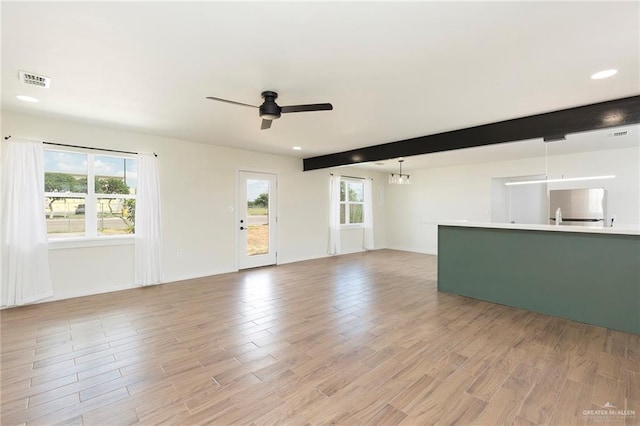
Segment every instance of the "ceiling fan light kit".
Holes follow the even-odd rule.
[[[279,95],[275,92],[269,91],[264,91],[261,95],[264,100],[263,104],[259,108],[259,116],[265,120],[274,120],[280,118],[281,114],[281,109],[276,103],[275,101]]]
[[[217,101],[255,108],[259,109],[259,115],[262,119],[261,130],[270,129],[272,121],[280,118],[282,113],[304,112],[321,111],[328,111],[333,110],[332,104],[328,103],[302,105],[284,106],[280,106],[275,102],[278,97],[278,93],[274,91],[263,91],[260,96],[265,100],[259,107],[252,105],[220,98],[212,97],[207,97],[207,99]]]

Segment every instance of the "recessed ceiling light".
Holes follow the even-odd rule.
[[[604,123],[608,125],[611,125],[619,123],[623,121],[626,115],[623,111],[619,111],[615,110],[617,111],[612,111],[603,116],[602,121]]]
[[[292,150],[301,150],[302,148],[298,146],[296,146],[292,148],[294,149]]]
[[[605,70],[597,72],[591,75],[591,79],[602,79],[610,77],[614,75],[618,72],[616,69],[607,69],[609,70]]]
[[[39,102],[39,100],[33,97],[28,96],[24,95],[16,95],[17,99],[27,102],[33,102],[31,103]]]

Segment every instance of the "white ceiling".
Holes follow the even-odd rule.
[[[274,2],[125,2],[105,3],[83,2],[2,2],[2,109],[113,126],[205,143],[301,157],[315,156],[633,95],[640,94],[640,2],[353,2],[294,3]],[[280,105],[332,102],[335,111],[283,115],[269,130],[261,131],[257,110],[206,100],[207,95],[259,105],[262,90],[277,90]],[[18,79],[18,70],[39,73],[53,78],[50,90],[22,86]],[[620,72],[610,79],[594,81],[588,78],[593,72],[614,67]],[[27,104],[14,98],[20,93],[41,99],[38,104]],[[302,151],[292,151],[292,146],[302,146]]]

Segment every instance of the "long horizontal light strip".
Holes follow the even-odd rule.
[[[509,186],[516,185],[539,184],[561,182],[586,181],[587,180],[612,179],[615,178],[615,175],[604,175],[602,176],[592,176],[584,177],[568,178],[550,179],[538,180],[524,181],[510,182],[506,182],[505,185]]]

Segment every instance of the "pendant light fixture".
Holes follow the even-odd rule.
[[[409,180],[410,176],[407,174],[403,174],[402,171],[402,163],[404,162],[403,158],[398,160],[399,164],[399,173],[397,174],[391,173],[389,177],[389,184],[411,184],[411,181]]]
[[[537,184],[542,184],[562,182],[585,181],[589,180],[593,180],[612,179],[616,177],[615,175],[604,175],[600,176],[589,176],[568,178],[546,179],[535,180],[525,181],[520,181],[506,182],[505,185],[510,186],[518,185]]]

